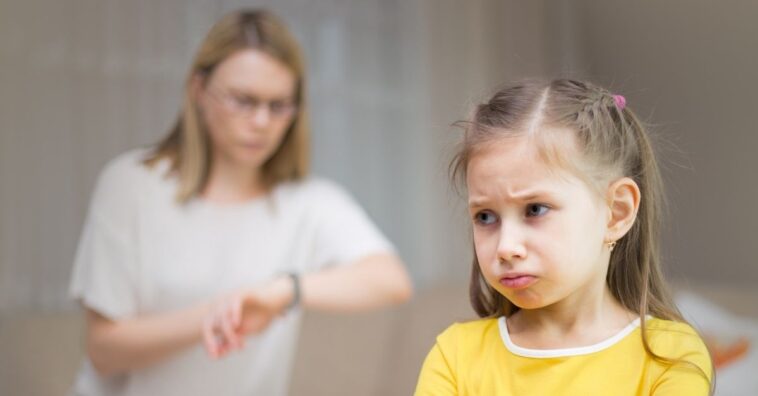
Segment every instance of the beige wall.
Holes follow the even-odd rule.
[[[758,3],[750,1],[697,1],[679,0],[634,2],[612,0],[577,2],[578,34],[585,56],[583,67],[585,72],[627,96],[629,104],[652,123],[663,144],[661,154],[670,202],[670,223],[664,239],[666,258],[673,276],[701,282],[712,282],[733,285],[752,285],[758,282],[758,260],[753,249],[758,242],[758,127],[755,121],[758,86],[758,25],[755,20],[758,10]]]
[[[448,125],[465,115],[469,105],[500,83],[525,76],[569,75],[592,78],[627,96],[631,105],[656,126],[671,203],[672,220],[665,235],[666,254],[674,277],[726,283],[751,283],[758,279],[758,267],[749,250],[758,236],[757,183],[753,182],[758,138],[751,117],[758,80],[753,74],[758,62],[754,44],[758,29],[751,19],[758,9],[752,2],[590,2],[449,1],[380,2],[300,1],[257,2],[271,6],[290,22],[308,54],[314,107],[314,164],[317,171],[349,187],[405,255],[419,284],[426,285],[466,277],[469,248],[459,199],[448,189],[445,168],[458,131]],[[132,1],[84,1],[74,2],[0,1],[0,180],[0,310],[71,308],[65,297],[66,281],[95,175],[107,159],[128,148],[156,141],[173,119],[185,69],[196,44],[214,19],[240,2]]]
[[[445,172],[451,147],[459,132],[448,125],[464,116],[470,102],[480,98],[495,85],[523,74],[548,75],[555,56],[549,51],[545,2],[428,0],[405,2],[303,0],[246,2],[270,7],[284,17],[301,41],[308,60],[312,114],[314,167],[317,173],[334,179],[349,188],[398,247],[419,286],[463,280],[468,272],[470,249],[460,198],[451,193]],[[103,164],[119,152],[158,140],[174,119],[185,72],[195,47],[215,19],[244,2],[226,1],[90,1],[60,2],[0,0],[0,85],[0,188],[0,312],[72,310],[73,304],[65,297],[69,272],[94,180]]]

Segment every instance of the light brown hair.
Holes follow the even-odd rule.
[[[283,181],[303,179],[307,174],[309,165],[309,132],[306,115],[304,66],[299,47],[293,37],[282,22],[271,13],[261,10],[242,10],[224,16],[212,27],[199,48],[193,61],[185,83],[182,107],[175,125],[144,162],[151,166],[165,159],[170,160],[170,170],[178,176],[179,184],[177,199],[181,202],[185,202],[200,193],[207,183],[211,159],[210,140],[196,102],[191,93],[192,80],[198,77],[209,78],[219,64],[238,51],[249,49],[260,50],[278,60],[291,69],[296,79],[295,103],[297,111],[281,143],[273,154],[262,166],[262,179],[265,188],[269,188]]]
[[[686,323],[673,301],[662,273],[659,242],[663,192],[662,181],[648,133],[636,115],[626,106],[617,104],[612,93],[591,83],[565,79],[549,81],[526,81],[498,91],[487,102],[477,105],[470,119],[459,123],[465,128],[463,142],[450,165],[451,175],[455,183],[465,180],[468,163],[480,148],[493,140],[525,135],[536,142],[544,159],[568,168],[598,193],[615,178],[629,177],[637,183],[641,196],[639,211],[632,227],[617,243],[611,254],[606,283],[613,296],[628,310],[639,314],[644,348],[654,359],[671,364],[684,362],[679,359],[660,356],[651,350],[647,337],[646,316]],[[472,306],[480,317],[509,316],[519,309],[486,282],[481,272],[475,253],[471,270],[469,294]],[[579,160],[569,158],[553,138],[539,130],[561,131],[575,134],[580,153]],[[693,364],[686,364],[695,368],[708,378],[703,369]]]

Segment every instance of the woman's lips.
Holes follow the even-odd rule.
[[[256,142],[252,143],[242,143],[241,146],[247,149],[252,150],[259,150],[265,147],[265,145],[263,143],[259,142]]]
[[[515,289],[522,289],[530,286],[537,281],[537,277],[531,275],[521,274],[516,275],[508,275],[500,279],[500,284],[508,288]]]
[[[266,149],[263,144],[253,143],[248,144],[241,144],[237,147],[241,155],[251,158],[255,157],[259,157],[265,153]]]

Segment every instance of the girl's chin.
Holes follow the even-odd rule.
[[[509,293],[504,295],[512,304],[521,309],[529,310],[542,308],[548,305],[542,297],[534,293],[529,293],[528,295],[525,293]]]
[[[534,310],[542,308],[546,305],[543,304],[525,303],[516,302],[511,300],[511,303],[517,307],[522,310]]]

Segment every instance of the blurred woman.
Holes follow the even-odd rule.
[[[166,138],[154,147],[127,152],[111,161],[100,174],[78,249],[70,291],[86,309],[87,357],[74,387],[74,394],[87,395],[283,395],[287,390],[302,309],[355,311],[404,302],[411,295],[411,282],[394,248],[347,193],[334,183],[308,175],[308,129],[306,117],[304,68],[296,41],[279,20],[265,11],[241,11],[225,16],[209,32],[196,55],[188,77],[180,117]]]

